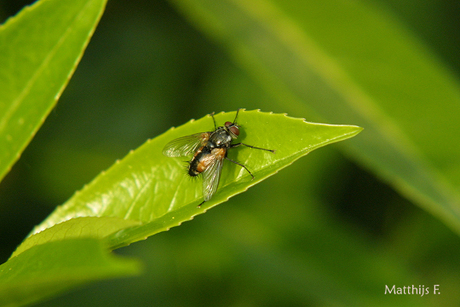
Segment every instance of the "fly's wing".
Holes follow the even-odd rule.
[[[224,157],[217,156],[217,158],[213,159],[209,165],[203,172],[203,193],[204,201],[207,201],[211,199],[213,195],[216,191],[219,184],[220,177],[222,170],[223,163]]]
[[[166,144],[166,145],[163,149],[163,155],[170,157],[176,157],[187,156],[191,155],[201,146],[205,145],[209,139],[210,133],[206,132],[202,133],[199,133],[178,138],[173,140]]]

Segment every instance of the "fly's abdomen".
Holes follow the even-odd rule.
[[[201,173],[198,169],[199,159],[198,161],[197,157],[194,157],[190,162],[188,173],[189,175],[193,177],[197,176]]]
[[[213,151],[221,151],[224,149],[213,149],[211,150],[207,147],[203,147],[203,149],[196,154],[192,159],[190,162],[189,171],[189,175],[193,177],[197,176],[201,173],[205,171],[211,164],[215,163],[215,160],[221,158],[220,155],[215,155],[217,154]]]
[[[206,150],[206,147],[200,147],[195,153],[192,159],[189,164],[189,167],[188,174],[193,177],[198,176],[201,172],[202,171],[198,171],[198,167],[200,159],[203,154],[203,150],[207,151]]]

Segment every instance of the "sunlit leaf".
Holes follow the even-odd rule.
[[[8,172],[44,121],[48,114],[55,105],[79,62],[105,7],[106,0],[77,0],[73,1],[41,0],[23,10],[16,16],[9,19],[0,29],[0,100],[0,180]]]
[[[55,225],[37,234],[28,237],[16,250],[11,257],[14,257],[34,246],[56,241],[84,238],[90,238],[102,240],[108,236],[122,229],[132,227],[141,223],[134,220],[129,220],[113,217],[79,217]]]
[[[0,306],[20,306],[40,300],[67,289],[92,281],[109,278],[138,274],[141,267],[136,261],[116,258],[108,253],[102,241],[93,239],[68,239],[34,246],[0,266]]]
[[[374,171],[401,193],[448,224],[451,228],[460,233],[460,155],[460,143],[454,141],[460,133],[460,127],[457,123],[460,112],[460,83],[420,41],[382,7],[373,7],[370,1],[353,1],[331,0],[324,1],[240,0],[171,0],[189,20],[218,43],[273,96],[277,98],[281,105],[291,111],[314,114],[316,119],[332,122],[352,122],[367,129],[358,140],[346,145],[352,156]]]
[[[277,150],[275,154],[269,152],[242,147],[229,150],[229,157],[247,166],[255,176],[254,181],[244,169],[231,163],[225,163],[223,170],[220,185],[214,197],[199,208],[197,206],[203,201],[201,181],[192,180],[186,174],[186,158],[172,158],[162,155],[164,145],[175,138],[194,133],[213,130],[214,125],[210,115],[171,130],[151,140],[116,163],[107,171],[102,173],[92,182],[49,216],[45,221],[33,231],[37,233],[56,224],[73,218],[85,216],[105,217],[114,217],[143,222],[142,226],[133,227],[114,235],[111,242],[112,247],[124,245],[178,225],[258,183],[317,148],[352,137],[361,131],[361,127],[308,123],[301,119],[290,118],[283,114],[273,114],[256,111],[241,111],[237,122],[243,127],[239,140],[250,145]],[[236,112],[215,114],[216,121],[221,124],[226,121],[233,121]]]

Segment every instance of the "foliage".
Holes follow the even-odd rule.
[[[276,148],[276,155],[238,147],[229,154],[249,167],[256,177],[253,182],[237,165],[225,165],[221,187],[211,201],[200,209],[201,183],[187,180],[182,159],[162,157],[160,148],[172,138],[213,128],[208,116],[160,134],[170,127],[221,109],[264,109],[321,122],[358,124],[366,129],[358,137],[331,147],[340,148],[354,164],[328,147],[315,152],[234,200],[196,220],[117,252],[142,256],[148,273],[138,279],[112,281],[45,303],[49,306],[113,305],[357,305],[451,305],[458,300],[458,239],[445,225],[458,234],[458,172],[456,134],[459,96],[455,66],[447,67],[440,51],[446,32],[440,26],[445,19],[433,5],[368,1],[251,1],[170,0],[174,7],[207,38],[188,26],[170,7],[159,1],[154,4],[128,3],[112,0],[85,57],[57,107],[1,185],[3,236],[13,238],[19,224],[27,231],[39,224],[2,267],[1,303],[29,303],[91,281],[139,273],[138,262],[108,255],[106,250],[123,246],[186,221],[266,178],[318,146],[359,133],[357,127],[312,124],[278,114],[249,111],[242,112],[243,140],[250,144]],[[0,30],[0,47],[1,70],[0,131],[2,176],[10,169],[55,104],[78,63],[105,5],[105,1],[47,1],[40,1],[7,22]],[[430,296],[383,295],[385,285],[430,287]],[[40,212],[52,210],[47,205],[64,203],[41,224]],[[409,28],[403,19],[413,16],[395,13],[396,8],[418,14]],[[153,135],[158,135],[118,162],[112,163]],[[233,119],[234,112],[217,114],[218,123]],[[433,284],[440,284],[442,296],[432,295]],[[423,27],[443,35],[424,34]],[[7,208],[15,207],[18,214],[8,214]],[[174,197],[178,205],[165,207]],[[432,213],[438,221],[412,205]]]
[[[208,131],[210,118],[194,121],[151,140],[116,163],[49,216],[16,250],[8,261],[0,267],[2,305],[19,305],[36,301],[58,292],[92,280],[133,273],[139,270],[137,263],[110,258],[103,252],[103,247],[113,248],[126,245],[178,225],[187,220],[270,176],[316,148],[351,137],[362,131],[359,127],[314,124],[280,115],[252,111],[240,113],[239,123],[251,133],[245,140],[269,148],[277,148],[277,154],[267,157],[267,153],[246,151],[238,160],[244,163],[258,162],[252,167],[256,180],[249,180],[243,171],[234,167],[223,176],[218,194],[209,202],[198,208],[202,197],[193,182],[184,180],[183,167],[177,162],[162,155],[161,150],[169,140],[198,131]],[[10,91],[6,90],[4,103],[2,139],[10,142],[6,157],[2,161],[2,169],[6,170],[10,168],[40,124],[56,101],[77,63],[102,11],[104,2],[87,1],[70,8],[56,1],[43,1],[25,10],[18,16],[7,23],[3,31],[5,43],[16,37],[17,44],[4,54],[3,59],[13,65],[3,70],[5,80],[4,89],[10,88],[7,83],[17,85]],[[32,25],[37,23],[49,26],[38,30],[48,34],[42,43],[43,50],[28,49],[38,29]],[[49,25],[63,24],[55,32]],[[224,114],[217,114],[215,120],[223,121]],[[57,86],[42,90],[48,82]],[[276,134],[271,133],[270,127],[279,127]],[[75,55],[65,53],[66,49],[74,51]],[[69,17],[65,20],[63,10]],[[21,59],[32,59],[31,63]],[[15,75],[21,76],[16,82]],[[18,28],[26,30],[22,34]]]

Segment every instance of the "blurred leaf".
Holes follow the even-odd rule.
[[[138,274],[140,269],[138,263],[132,260],[120,259],[109,254],[100,240],[88,239],[73,239],[69,240],[57,241],[34,246],[0,266],[0,306],[19,306],[41,300],[66,289],[92,281],[108,278]]]
[[[237,121],[244,128],[239,138],[247,144],[276,150],[275,154],[268,152],[241,147],[229,151],[229,157],[237,160],[247,166],[255,176],[254,181],[242,167],[228,163],[224,168],[218,190],[212,199],[199,208],[197,206],[202,200],[201,182],[192,181],[186,174],[184,158],[170,158],[163,155],[162,150],[166,143],[176,138],[194,133],[213,130],[213,123],[211,117],[207,116],[196,121],[191,121],[180,127],[173,129],[149,141],[101,174],[91,183],[62,206],[57,208],[45,221],[33,231],[37,233],[56,224],[73,218],[85,216],[113,217],[144,222],[142,226],[134,227],[113,236],[110,246],[115,247],[128,244],[180,224],[258,183],[315,149],[353,136],[362,131],[360,127],[308,123],[301,119],[290,118],[283,114],[273,114],[256,111],[241,111]],[[235,112],[215,114],[216,123],[234,120]]]
[[[196,25],[227,49],[236,62],[245,67],[262,86],[292,112],[307,112],[312,109],[321,119],[330,122],[352,122],[366,128],[361,137],[345,145],[354,156],[381,176],[403,194],[442,220],[456,231],[460,233],[460,197],[458,192],[460,184],[460,143],[454,141],[460,133],[460,127],[457,123],[460,112],[460,87],[458,82],[416,38],[381,7],[377,9],[367,2],[335,0],[318,1],[234,0],[215,1],[209,0],[170,0]]]
[[[133,220],[126,220],[114,217],[80,217],[63,222],[27,238],[16,250],[11,257],[15,257],[26,250],[36,245],[40,245],[45,243],[76,238],[92,238],[101,240],[114,233],[122,229],[134,226],[141,223]]]
[[[68,82],[82,56],[92,34],[102,14],[106,0],[78,0],[74,1],[42,0],[24,9],[16,16],[9,19],[0,29],[0,94],[0,175],[0,180],[8,172],[43,122],[50,111],[54,106]]]

